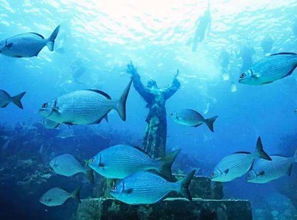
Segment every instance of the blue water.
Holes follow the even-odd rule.
[[[246,46],[254,49],[253,61],[257,61],[265,55],[261,47],[261,42],[266,36],[270,36],[274,42],[271,53],[284,52],[297,52],[297,1],[257,0],[248,1],[220,0],[210,2],[211,24],[209,31],[202,42],[198,42],[196,51],[191,50],[198,21],[207,9],[208,2],[204,0],[165,0],[161,1],[127,0],[123,1],[111,0],[89,0],[19,1],[1,0],[0,5],[0,38],[4,39],[17,34],[34,31],[48,37],[57,25],[61,24],[61,30],[56,40],[55,51],[51,52],[45,47],[37,57],[29,58],[13,58],[0,55],[0,88],[14,95],[23,91],[28,92],[23,100],[24,110],[20,110],[14,104],[0,110],[1,125],[13,129],[15,125],[27,129],[42,120],[37,111],[43,103],[61,95],[78,89],[95,88],[105,91],[113,97],[118,98],[131,77],[126,72],[126,66],[131,60],[137,68],[145,85],[149,79],[155,79],[160,87],[169,86],[178,68],[181,87],[173,97],[168,100],[166,107],[168,114],[184,108],[192,108],[207,116],[218,115],[213,134],[205,125],[197,128],[184,127],[175,123],[171,118],[167,116],[168,128],[167,150],[179,148],[186,154],[201,165],[200,175],[209,176],[216,163],[223,157],[235,151],[253,151],[257,137],[261,136],[267,153],[291,156],[297,147],[296,142],[297,116],[294,111],[297,107],[297,90],[296,73],[291,76],[267,85],[259,86],[249,86],[238,83],[242,61],[238,55],[241,47]],[[224,184],[225,198],[251,199],[255,219],[260,219],[261,210],[276,211],[280,213],[289,212],[288,216],[296,216],[297,194],[295,168],[292,175],[263,185],[247,184],[243,178]],[[110,135],[110,140],[105,146],[120,142],[130,142],[141,144],[146,125],[145,120],[148,112],[146,104],[133,87],[127,102],[127,122],[121,121],[116,112],[109,113],[109,123],[103,121],[100,125],[82,126],[80,135],[91,131],[104,136]],[[55,151],[46,153],[45,162],[58,153],[75,152],[83,159],[96,153],[96,138],[81,145],[79,140],[60,143],[48,138],[55,134],[43,135],[44,144],[54,146]],[[14,205],[14,211],[25,203],[36,219],[56,219],[55,214],[49,215],[53,210],[39,206],[31,208],[22,189],[7,189],[13,191],[12,195],[1,193],[1,203],[3,207]],[[27,150],[11,145],[7,146],[13,150],[7,154],[16,156],[14,165],[23,159]],[[230,55],[230,62],[228,70],[222,70],[219,57],[224,48]],[[34,219],[21,208],[19,216],[9,213],[5,219]],[[20,143],[27,142],[27,147],[34,138],[34,133],[31,137],[25,135]],[[17,179],[18,173],[11,168],[9,175]],[[31,189],[37,200],[42,191]],[[40,147],[28,150],[39,155]],[[291,186],[284,194],[280,186]],[[5,209],[1,209],[1,215],[5,216]],[[273,204],[273,200],[278,200],[280,204]],[[68,183],[68,178],[60,180]],[[2,185],[8,184],[3,180]],[[20,133],[13,133],[14,137]]]

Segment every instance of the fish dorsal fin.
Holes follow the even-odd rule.
[[[232,154],[252,154],[250,152],[242,151],[237,151],[239,152],[235,152]]]
[[[96,92],[97,93],[102,95],[108,99],[111,100],[111,97],[106,93],[100,90],[94,89],[88,89],[88,91]]]
[[[275,53],[270,55],[270,56],[283,55],[297,55],[296,53],[290,52],[281,52],[279,53]]]
[[[45,39],[44,36],[41,35],[41,34],[33,32],[30,32],[28,33],[36,35],[43,39]]]

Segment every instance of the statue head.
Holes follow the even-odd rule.
[[[150,88],[158,88],[157,84],[155,80],[149,80],[147,84],[147,87]]]

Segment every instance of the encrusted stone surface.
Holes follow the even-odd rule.
[[[152,205],[128,205],[110,198],[104,199],[103,197],[98,199],[84,199],[79,206],[77,212],[76,220],[252,220],[252,214],[250,202],[245,200],[225,200],[203,199],[194,198],[191,202],[182,198],[168,198],[162,201]]]

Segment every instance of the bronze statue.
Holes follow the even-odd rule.
[[[166,150],[167,126],[166,113],[166,109],[165,105],[167,100],[180,88],[180,83],[177,78],[179,73],[178,69],[171,86],[167,88],[159,88],[156,81],[152,80],[148,81],[147,86],[144,86],[136,69],[131,62],[127,67],[127,72],[132,75],[132,79],[134,87],[147,103],[147,107],[149,111],[146,121],[147,125],[144,139],[143,144],[144,151],[154,158],[162,157],[165,156]]]

